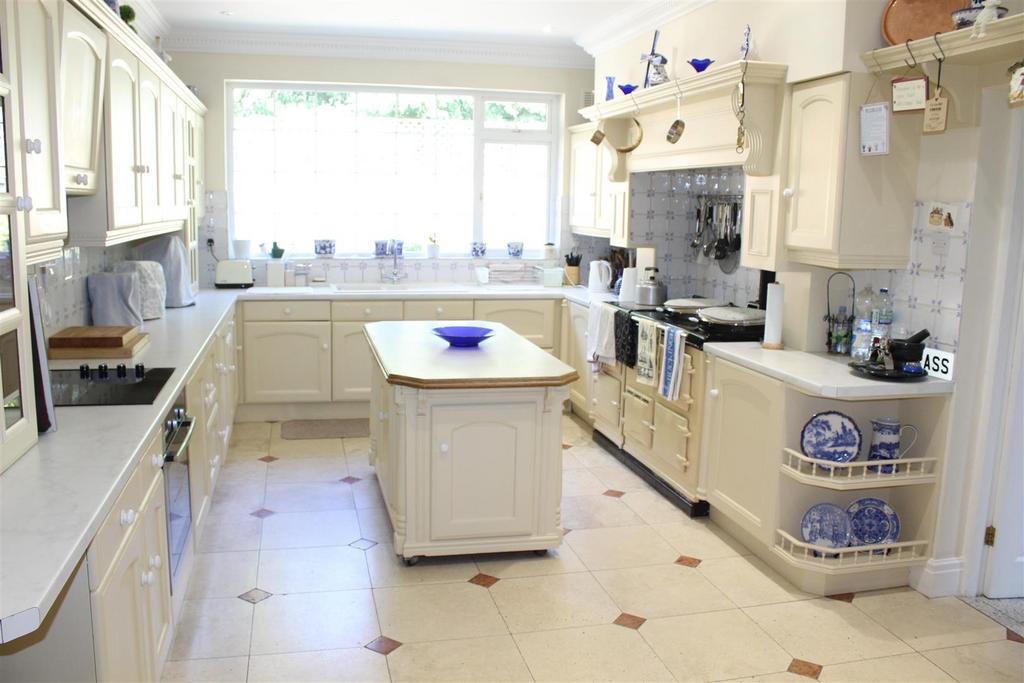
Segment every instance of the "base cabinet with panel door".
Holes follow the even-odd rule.
[[[246,320],[243,326],[243,341],[245,401],[249,403],[327,402],[332,399],[332,324],[326,320],[266,321],[249,322],[253,303],[246,303]],[[282,310],[293,308],[286,305]]]
[[[332,327],[332,344],[334,357],[332,363],[332,396],[334,401],[364,401],[369,400],[371,389],[371,367],[372,359],[369,347],[364,334],[364,322],[333,322]]]
[[[555,299],[530,299],[526,300],[476,300],[474,306],[474,315],[475,319],[502,323],[543,349],[552,352],[557,348],[557,313],[559,308]]]
[[[209,511],[212,494],[210,471],[209,443],[205,436],[208,417],[214,406],[215,396],[210,390],[212,378],[212,364],[210,358],[206,358],[198,364],[197,369],[186,385],[185,392],[187,411],[194,421],[193,432],[189,447],[189,486],[193,530],[193,534],[196,539]]]
[[[593,375],[591,406],[592,405],[591,415],[594,427],[610,440],[617,446],[621,447],[623,443],[623,436],[621,415],[622,411],[621,405],[623,389],[623,380],[621,367],[602,365],[600,371]]]
[[[107,37],[102,30],[88,19],[67,0],[61,0],[60,15],[62,43],[60,65],[60,79],[62,102],[62,127],[64,184],[68,195],[90,194],[96,192],[102,136],[104,95],[106,82]]]
[[[565,362],[574,368],[580,378],[570,385],[570,401],[575,413],[585,419],[590,420],[593,374],[586,358],[586,351],[589,317],[589,307],[573,302],[568,302],[563,314],[567,318],[565,327],[567,336],[563,341],[564,357]]]

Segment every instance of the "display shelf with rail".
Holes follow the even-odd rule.
[[[792,448],[784,448],[780,471],[794,480],[807,485],[836,490],[857,490],[873,488],[931,484],[936,483],[938,457],[901,459],[888,466],[891,471],[877,461],[856,461],[845,463],[828,462],[814,459]]]

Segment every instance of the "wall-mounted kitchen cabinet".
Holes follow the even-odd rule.
[[[570,142],[570,178],[569,223],[574,234],[609,238],[614,246],[627,246],[628,238],[628,181],[612,181],[610,176],[614,160],[614,151],[605,143],[594,145],[590,138],[598,127],[594,124],[582,124],[569,128]]]
[[[90,194],[96,192],[101,139],[106,72],[107,38],[101,29],[90,21],[66,0],[60,6],[61,40],[60,78],[62,105],[62,127],[64,183],[68,195]]]
[[[792,86],[786,179],[782,194],[784,217],[784,243],[790,261],[839,269],[864,268],[904,268],[908,260],[922,123],[918,113],[894,114],[890,117],[889,154],[863,157],[859,150],[860,108],[875,88],[875,100],[890,100],[890,85],[875,82],[873,75],[845,73]]]

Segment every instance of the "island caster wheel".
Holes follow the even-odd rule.
[[[420,556],[413,556],[415,557],[404,558],[403,556],[402,560],[405,566],[410,567],[414,566],[418,564],[421,558]]]
[[[549,552],[545,549],[537,549],[539,550],[534,550],[532,551],[534,555],[539,556],[546,556]]]

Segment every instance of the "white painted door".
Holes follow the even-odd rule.
[[[587,234],[592,234],[595,227],[595,218],[597,183],[597,147],[590,140],[591,131],[572,133],[570,143],[570,201],[569,222],[572,229]]]
[[[332,395],[334,401],[369,401],[371,386],[371,373],[374,363],[364,331],[364,322],[334,322],[333,326],[332,341],[334,358],[332,363],[333,381]]]
[[[159,680],[161,667],[170,645],[172,633],[172,615],[168,555],[167,524],[167,514],[163,475],[159,474],[154,480],[140,514],[142,519],[141,528],[136,531],[144,535],[143,551],[144,555],[143,569],[145,573],[146,615],[152,658],[152,680]]]
[[[576,303],[570,302],[568,306],[568,313],[570,317],[568,329],[570,339],[566,341],[568,348],[568,356],[566,362],[576,370],[579,377],[570,387],[570,399],[572,403],[582,415],[587,416],[591,409],[590,399],[593,374],[586,359],[586,348],[589,313],[589,308]]]
[[[605,429],[614,433],[619,431],[621,410],[620,403],[622,392],[621,382],[616,378],[600,371],[594,376],[592,405],[595,424],[603,425]]]
[[[528,535],[534,530],[533,510],[536,481],[538,437],[536,430],[540,417],[537,406],[531,403],[509,404],[436,405],[431,409],[430,462],[430,534],[432,540],[502,535]]]
[[[98,679],[102,681],[141,681],[152,680],[152,673],[149,638],[146,617],[147,610],[145,584],[148,567],[145,561],[143,534],[136,528],[129,536],[118,558],[102,583],[92,595],[92,608]]]
[[[61,63],[62,123],[64,182],[68,194],[88,194],[96,191],[96,178],[101,138],[107,47],[106,35],[66,0],[61,5],[61,22],[62,42]]]
[[[331,344],[331,322],[252,322],[244,324],[244,366],[246,403],[310,402],[326,402],[331,400],[332,371]]]
[[[135,56],[117,41],[111,40],[108,45],[108,83],[106,109],[106,133],[109,150],[108,163],[108,204],[111,209],[113,228],[132,227],[142,224],[141,162],[139,155],[139,65]]]
[[[160,172],[161,124],[161,82],[150,70],[140,64],[138,97],[139,105],[139,155],[142,201],[142,223],[154,223],[162,221],[164,208],[161,196]]]

